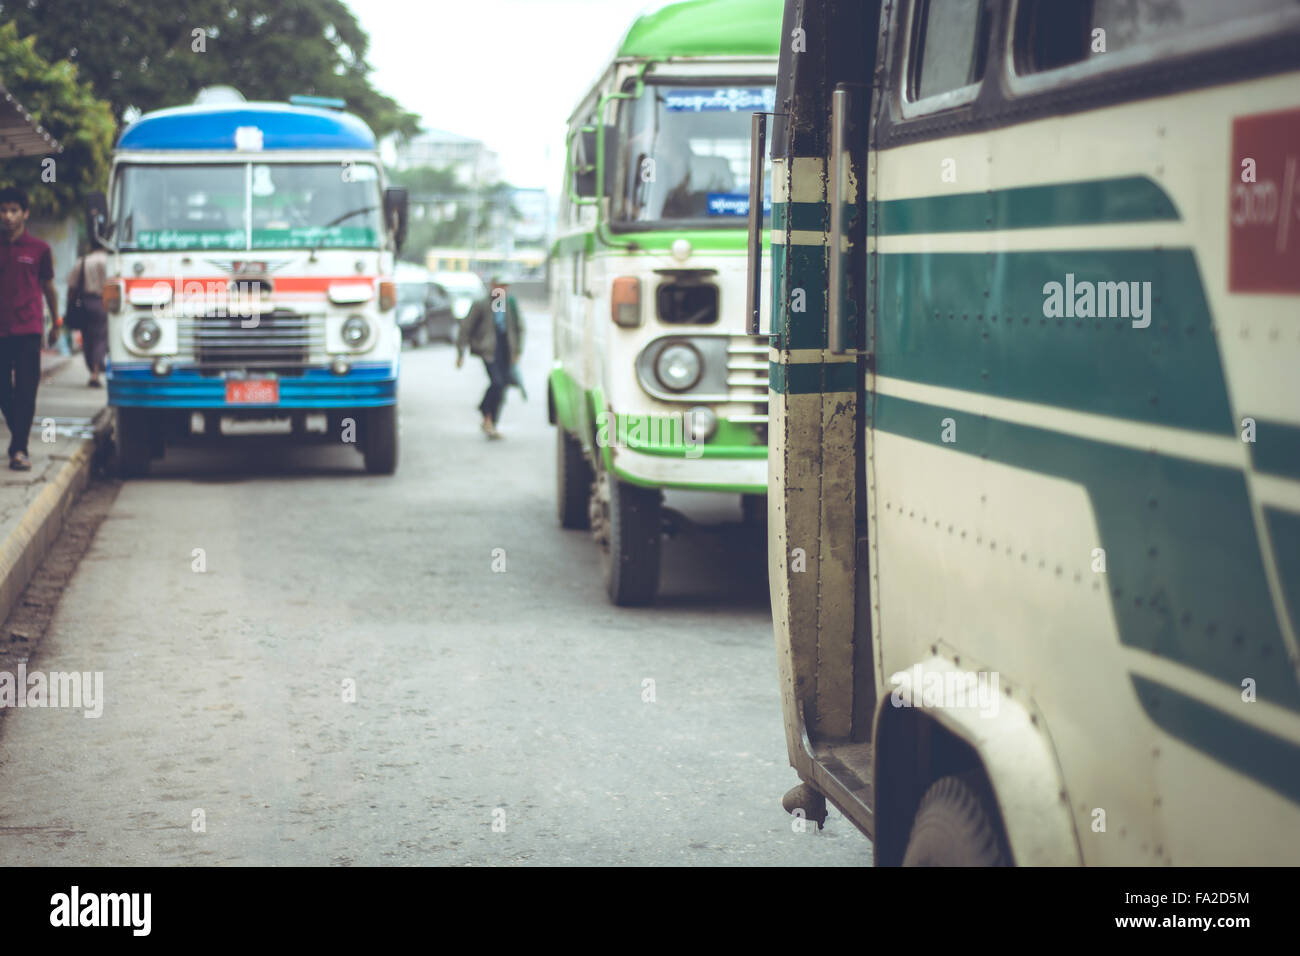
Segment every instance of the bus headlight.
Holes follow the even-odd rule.
[[[703,370],[703,364],[699,352],[692,345],[678,342],[668,345],[660,353],[655,364],[655,373],[662,385],[671,391],[684,392],[695,386],[700,380]]]
[[[343,324],[341,332],[344,343],[350,348],[356,349],[362,347],[368,340],[370,336],[370,326],[362,316],[353,315],[349,317]]]
[[[153,318],[147,316],[138,320],[132,330],[132,340],[137,347],[142,350],[148,350],[157,345],[161,338],[162,331],[159,325]]]

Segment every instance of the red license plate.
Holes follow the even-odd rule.
[[[278,404],[278,380],[257,379],[255,380],[227,380],[226,385],[226,404]]]

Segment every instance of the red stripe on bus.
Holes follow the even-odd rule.
[[[316,277],[272,276],[271,280],[274,293],[326,293],[332,285],[366,285],[373,289],[376,282],[381,280],[374,276],[350,276]],[[153,289],[156,285],[170,286],[176,294],[184,294],[188,286],[193,293],[193,285],[201,283],[203,294],[226,291],[230,277],[212,277],[190,276],[182,279],[137,277],[124,279],[126,292],[138,289]]]

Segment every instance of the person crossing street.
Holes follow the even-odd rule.
[[[488,387],[479,406],[479,411],[482,417],[481,428],[490,439],[502,438],[497,428],[507,386],[511,383],[514,367],[522,353],[524,340],[524,323],[517,301],[509,293],[509,282],[499,277],[492,277],[488,298],[474,303],[458,331],[456,367],[462,368],[466,349],[483,360],[489,379]]]

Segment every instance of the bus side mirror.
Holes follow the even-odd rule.
[[[580,131],[576,150],[572,160],[573,194],[576,198],[589,199],[612,194],[618,154],[618,140],[616,127],[604,126],[604,188],[599,192],[597,188],[597,128],[585,127]]]
[[[576,198],[587,199],[596,197],[596,134],[594,129],[582,129],[579,134],[578,148],[573,158],[573,193]]]
[[[407,232],[409,196],[407,189],[400,187],[388,187],[384,194],[384,219],[394,238],[396,250],[400,250],[405,241]]]
[[[86,228],[88,237],[98,242],[102,245],[107,245],[104,241],[111,233],[111,229],[108,223],[108,207],[105,194],[101,192],[93,192],[88,195],[86,203]]]

